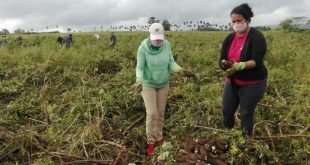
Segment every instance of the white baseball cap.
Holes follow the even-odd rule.
[[[162,25],[163,24],[158,23],[154,23],[150,26],[149,30],[150,34],[150,40],[164,40],[164,29]]]

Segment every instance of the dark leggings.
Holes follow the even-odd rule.
[[[223,119],[224,127],[227,128],[233,128],[235,123],[235,120],[234,115],[240,103],[241,128],[244,134],[250,136],[251,136],[253,132],[254,118],[254,114],[256,106],[259,101],[263,96],[266,90],[267,86],[267,79],[266,79],[254,85],[236,86],[233,89],[231,84],[226,82],[225,81],[224,87],[223,108],[222,107]]]

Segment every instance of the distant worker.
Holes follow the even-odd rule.
[[[111,37],[110,38],[111,42],[109,46],[109,48],[114,48],[114,47],[116,44],[116,37],[114,33],[115,32],[111,32]]]
[[[96,33],[94,36],[97,42],[100,40],[100,36]]]
[[[22,39],[23,41],[22,36],[18,36],[15,40],[16,45],[21,46],[22,46],[23,42]]]
[[[0,41],[0,46],[6,46],[8,42],[7,43],[6,36],[7,35],[2,35],[2,39]]]
[[[73,39],[72,34],[70,34],[64,38],[64,43],[65,43],[67,48],[71,47],[73,44]]]
[[[57,38],[57,42],[59,45],[63,45],[64,39],[62,36],[60,36]]]

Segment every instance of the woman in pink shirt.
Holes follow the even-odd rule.
[[[225,128],[234,128],[235,120],[234,114],[240,104],[241,127],[244,135],[252,136],[253,132],[254,118],[254,114],[256,106],[259,101],[263,96],[267,87],[267,70],[263,63],[263,59],[267,50],[265,38],[264,38],[263,34],[254,28],[250,27],[251,18],[253,17],[253,13],[248,4],[241,4],[233,9],[230,14],[233,27],[235,31],[227,36],[223,42],[219,64],[222,69],[226,71],[226,76],[224,85],[223,106],[222,110],[223,116],[223,123]]]

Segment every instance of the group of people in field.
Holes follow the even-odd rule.
[[[72,34],[69,34],[69,35],[65,37],[59,36],[57,39],[57,43],[60,45],[66,44],[64,45],[68,48],[72,46],[73,44],[73,38]]]
[[[73,35],[71,33],[67,36],[63,37],[64,36],[59,36],[56,41],[59,45],[64,45],[68,48],[72,47],[73,45]],[[116,37],[114,33],[115,32],[111,32],[110,41],[110,43],[108,47],[110,48],[114,48],[116,44]],[[97,34],[94,34],[95,41],[98,42],[100,41],[100,35],[96,33]]]
[[[6,36],[7,35],[2,35],[2,38],[0,40],[0,47],[4,47],[7,46],[8,42]],[[19,46],[22,46],[23,42],[23,40],[22,36],[18,36],[15,40],[15,44]]]
[[[58,36],[56,40],[57,44],[60,45],[64,45],[68,48],[72,47],[73,45],[73,36],[71,33],[64,37],[62,36]],[[115,32],[112,32],[110,38],[110,43],[108,47],[110,48],[114,48],[116,44],[116,37],[114,33]],[[7,35],[2,35],[2,37],[0,39],[0,47],[5,46],[9,43],[8,42],[6,36]],[[23,42],[23,40],[22,36],[18,36],[15,40],[15,44],[21,46]],[[94,36],[96,41],[98,42],[100,40],[100,36],[99,34],[95,34]]]
[[[222,107],[223,123],[223,127],[229,129],[233,128],[235,124],[235,113],[240,106],[241,128],[244,136],[250,137],[253,135],[254,115],[257,104],[264,94],[267,87],[267,70],[264,65],[263,61],[267,48],[265,39],[262,33],[249,25],[253,16],[252,10],[248,4],[241,4],[233,9],[230,14],[231,21],[234,32],[229,34],[224,40],[222,44],[219,60],[219,67],[226,73],[224,83]],[[148,144],[146,149],[147,155],[151,155],[156,147],[164,143],[163,132],[165,108],[169,89],[169,73],[174,72],[187,77],[194,77],[195,75],[191,70],[185,69],[175,62],[169,41],[165,40],[164,33],[164,29],[162,25],[158,23],[153,23],[149,29],[149,37],[143,40],[139,46],[137,54],[136,77],[136,82],[132,85],[132,89],[140,92],[144,101],[146,112],[146,135]]]

